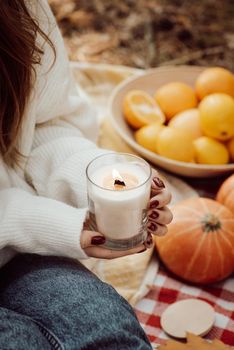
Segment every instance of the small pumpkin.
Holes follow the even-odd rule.
[[[229,275],[234,271],[234,218],[229,209],[214,200],[206,198],[190,198],[177,204],[172,208],[173,216],[173,220],[168,226],[168,233],[162,237],[156,237],[156,245],[160,257],[169,270],[185,280],[197,283],[205,284],[215,282],[223,279]]]
[[[229,208],[232,212],[234,215],[234,174],[233,174],[227,178],[222,184],[217,194],[216,199],[216,200],[224,205]]]

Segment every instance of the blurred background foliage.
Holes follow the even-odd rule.
[[[147,68],[165,65],[182,64],[201,65],[205,66],[218,65],[234,70],[234,0],[202,0],[198,1],[188,0],[49,0],[63,35],[70,59],[72,60],[129,65],[133,67]]]

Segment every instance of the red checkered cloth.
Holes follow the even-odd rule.
[[[194,298],[206,301],[215,308],[216,318],[214,326],[205,338],[211,340],[215,338],[220,340],[229,345],[234,345],[234,277],[231,277],[222,282],[213,285],[200,287],[184,283],[170,274],[168,271],[161,266],[150,291],[141,301],[136,304],[135,309],[138,318],[150,340],[153,345],[165,343],[165,340],[169,338],[161,328],[160,325],[160,317],[169,304],[182,300],[190,298]]]

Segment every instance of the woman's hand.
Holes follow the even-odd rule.
[[[102,246],[105,242],[105,238],[101,233],[93,231],[85,230],[84,230],[81,235],[81,246],[85,252],[88,256],[93,257],[105,259],[111,259],[125,256],[145,251],[147,248],[145,244],[142,244],[138,246],[128,250],[123,251],[119,251],[111,250]]]
[[[148,233],[148,237],[146,243],[145,243],[147,247],[152,245],[153,240],[152,235],[164,236],[167,232],[167,225],[171,222],[173,217],[171,212],[167,206],[171,200],[171,194],[164,184],[162,180],[158,176],[157,172],[152,168],[153,174],[151,189],[151,197],[149,205],[148,216],[148,225],[147,229]]]
[[[153,168],[153,175],[151,187],[151,198],[149,203],[148,216],[148,236],[145,242],[138,246],[128,250],[122,251],[117,251],[108,249],[103,246],[105,242],[105,237],[101,233],[93,231],[88,231],[88,222],[85,226],[83,231],[81,235],[81,246],[85,252],[88,256],[106,259],[111,259],[125,256],[133,254],[142,252],[149,248],[153,245],[153,240],[152,235],[157,235],[161,236],[167,233],[167,227],[166,225],[170,223],[172,219],[172,215],[171,211],[167,207],[171,199],[171,194],[162,181],[158,176],[157,172]]]

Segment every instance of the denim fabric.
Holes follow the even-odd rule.
[[[45,350],[49,349],[102,350],[110,349],[123,350],[147,350],[152,348],[131,307],[111,286],[102,282],[81,264],[71,260],[55,257],[46,257],[35,255],[26,254],[17,256],[0,270],[0,350],[19,350],[36,349]]]

